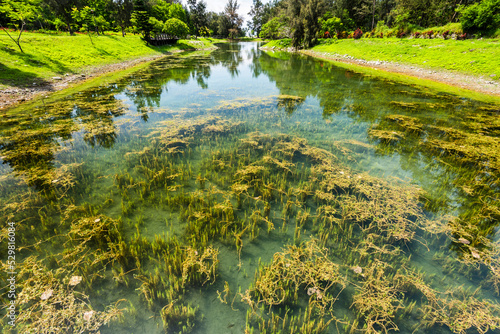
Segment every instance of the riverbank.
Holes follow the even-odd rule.
[[[500,97],[500,85],[498,81],[487,77],[476,75],[467,74],[449,70],[423,67],[410,64],[384,61],[359,59],[346,55],[341,55],[324,52],[318,52],[307,50],[300,53],[318,58],[336,62],[358,66],[402,75],[411,79],[422,79],[447,85],[462,89],[489,95]]]
[[[151,61],[172,53],[190,50],[204,50],[217,48],[213,43],[222,41],[213,39],[181,40],[176,44],[159,47],[148,46],[137,36],[128,36],[124,38],[120,36],[109,35],[90,38],[86,35],[69,36],[65,35],[49,35],[34,33],[28,33],[21,40],[24,54],[14,48],[15,44],[5,36],[0,36],[0,57],[3,61],[0,65],[0,110],[31,100],[37,96],[48,94],[105,74],[126,69],[142,63]]]
[[[495,96],[500,96],[500,41],[495,39],[456,41],[458,40],[428,39],[409,39],[383,38],[385,39],[335,40],[327,40],[311,49],[300,51],[304,54],[332,61],[399,74],[406,76],[428,80],[456,87]],[[280,48],[280,41],[273,41],[263,46],[265,50],[290,49],[286,45]]]

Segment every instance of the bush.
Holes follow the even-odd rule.
[[[362,29],[358,28],[353,32],[352,37],[352,38],[356,39],[360,39],[363,35]]]
[[[337,38],[339,39],[343,39],[348,38],[348,33],[345,31],[341,31],[343,32],[338,32],[337,34]]]
[[[178,19],[174,18],[173,18],[166,21],[163,27],[163,32],[169,35],[174,36],[181,38],[183,38],[187,35],[189,31],[189,27],[182,21]]]
[[[406,34],[407,34],[405,30],[399,30],[396,35],[398,38],[402,38],[406,36]]]
[[[469,6],[461,6],[456,10],[461,14],[460,19],[464,32],[469,33],[477,33],[487,35],[494,34],[500,23],[500,0],[484,0],[478,3],[475,3]]]
[[[288,37],[285,31],[288,23],[288,19],[283,15],[279,17],[275,17],[262,26],[259,36],[260,38],[269,39],[276,39],[286,37]]]

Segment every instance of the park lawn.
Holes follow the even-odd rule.
[[[124,37],[118,35],[92,36],[92,41],[88,35],[78,34],[72,36],[61,34],[24,33],[21,40],[22,54],[14,42],[8,37],[4,31],[0,31],[0,88],[6,85],[20,85],[29,84],[69,73],[77,73],[88,67],[104,65],[144,57],[159,55],[171,51],[194,49],[201,49],[214,47],[212,39],[180,40],[175,45],[158,47],[147,46],[138,35],[128,35]]]
[[[496,80],[500,80],[500,39],[480,39],[460,40],[392,38],[379,39],[375,38],[363,38],[358,40],[350,39],[337,40],[330,44],[321,44],[314,47],[312,51],[332,54],[347,55],[358,59],[396,62],[416,65],[427,68],[444,69],[470,74],[487,76]]]

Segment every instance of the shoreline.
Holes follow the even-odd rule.
[[[384,61],[370,61],[359,59],[346,55],[333,54],[325,52],[319,52],[308,50],[303,50],[298,53],[320,59],[357,66],[369,69],[393,73],[416,79],[423,79],[457,88],[488,95],[492,97],[500,97],[500,84],[487,78],[441,69],[432,69],[409,64]],[[82,69],[76,74],[69,74],[59,77],[54,77],[40,84],[33,83],[32,87],[28,86],[20,87],[13,86],[0,90],[0,111],[4,111],[21,105],[43,95],[49,95],[75,85],[80,85],[91,79],[95,79],[108,74],[125,70],[140,64],[156,60],[172,54],[191,50],[177,50],[168,53],[137,58],[126,61],[90,67]],[[266,51],[273,51],[275,49],[261,48]],[[289,51],[276,49],[275,51]],[[193,49],[197,51],[206,49]]]
[[[334,54],[323,52],[317,52],[309,50],[298,51],[302,54],[321,59],[358,66],[375,70],[380,70],[385,72],[398,74],[417,79],[422,79],[427,80],[457,88],[488,95],[494,97],[500,97],[500,86],[498,82],[479,76],[456,72],[443,69],[426,68],[410,64],[382,61],[369,61],[352,57],[345,55]]]
[[[169,54],[156,55],[141,57],[126,61],[90,67],[82,69],[77,74],[68,74],[58,77],[54,77],[45,81],[41,84],[33,83],[32,87],[27,86],[21,87],[11,86],[8,88],[0,90],[0,111],[2,111],[19,106],[26,102],[33,100],[42,95],[49,95],[65,89],[77,84],[82,84],[86,81],[92,79],[108,74],[124,70],[145,62],[150,62],[161,58]]]
[[[77,73],[64,75],[47,79],[39,83],[34,82],[32,86],[28,84],[21,86],[10,86],[4,89],[0,89],[0,112],[22,106],[25,103],[32,101],[41,96],[48,97],[56,92],[79,85],[81,85],[88,81],[113,73],[123,71],[144,63],[148,63],[173,54],[188,51],[196,51],[211,50],[216,48],[202,48],[198,49],[173,50],[163,54],[145,56],[124,61],[113,63],[94,66],[80,69]]]

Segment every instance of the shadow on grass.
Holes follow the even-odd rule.
[[[53,59],[48,59],[40,60],[34,55],[26,53],[21,53],[12,49],[4,48],[3,50],[19,60],[18,61],[26,66],[26,71],[21,68],[10,67],[0,62],[0,84],[10,85],[19,87],[30,86],[34,83],[38,85],[48,84],[49,82],[36,73],[30,72],[30,68],[37,67],[45,68],[55,73],[61,74],[68,73],[73,73],[73,71],[58,61]]]
[[[6,66],[2,63],[0,63],[0,84],[12,86],[23,87],[31,85],[35,83],[39,85],[48,83],[47,81],[40,78],[35,74],[27,71],[23,71],[19,69],[11,68]]]

